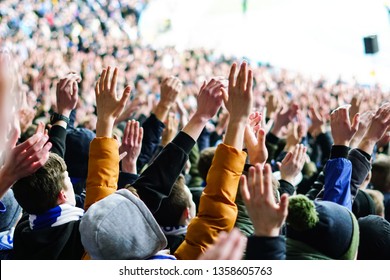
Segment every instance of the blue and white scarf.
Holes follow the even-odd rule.
[[[9,230],[1,232],[0,233],[0,251],[10,250],[13,249],[13,237],[15,228],[14,227]]]
[[[146,260],[176,260],[176,257],[170,254],[169,255],[169,250],[161,250],[151,257]]]
[[[72,206],[69,204],[61,204],[51,209],[44,213],[39,215],[35,215],[31,214],[29,216],[30,228],[33,230],[37,230],[45,228],[54,227],[62,225],[68,223],[72,221],[76,221],[80,220],[84,213],[84,210],[80,208]]]
[[[187,225],[183,225],[185,226],[171,226],[161,227],[162,230],[165,235],[176,236],[181,235],[185,235],[187,232]]]

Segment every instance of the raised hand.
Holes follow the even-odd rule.
[[[313,107],[310,107],[309,112],[309,116],[311,120],[311,127],[310,125],[309,130],[310,134],[314,137],[317,137],[319,134],[327,132],[326,131],[326,119],[321,113],[321,112]]]
[[[353,148],[357,147],[367,130],[371,122],[371,121],[375,114],[375,111],[366,111],[360,115],[360,121],[359,126],[357,131],[353,137],[350,143],[350,147]]]
[[[389,128],[390,124],[390,103],[385,103],[377,110],[375,114],[372,118],[368,128],[361,141],[358,148],[368,153],[368,154],[372,154],[375,145],[383,136]]]
[[[351,106],[349,111],[349,115],[350,119],[351,119],[357,114],[360,112],[363,99],[361,95],[355,95],[351,100]]]
[[[205,253],[199,256],[198,260],[241,260],[243,256],[246,245],[246,238],[238,229],[234,228],[229,234],[222,232],[219,234],[217,242],[212,246],[207,249]]]
[[[62,115],[69,117],[70,113],[76,107],[78,100],[78,85],[81,81],[81,77],[73,72],[68,74],[65,78],[60,79],[58,83],[56,88],[57,106],[57,112]]]
[[[243,121],[246,122],[250,113],[252,108],[253,92],[253,74],[252,70],[248,69],[248,66],[246,62],[242,62],[237,78],[235,78],[236,68],[237,70],[237,64],[235,63],[232,65],[229,76],[229,81],[228,92],[223,88],[224,96],[224,100],[225,106],[231,116],[229,122],[239,122]]]
[[[299,108],[297,104],[293,103],[288,107],[281,107],[281,109],[277,112],[276,113],[274,117],[274,124],[271,130],[271,133],[280,138],[281,138],[282,134],[282,128],[287,126],[297,115],[298,110]]]
[[[251,111],[252,111],[253,95],[253,73],[251,69],[248,69],[247,62],[242,62],[237,78],[235,78],[235,74],[237,67],[236,63],[233,64],[230,70],[228,92],[223,88],[222,88],[225,106],[229,113],[229,122],[224,141],[225,144],[234,147],[239,150],[241,150],[243,145],[244,132],[247,121]]]
[[[143,128],[140,126],[138,121],[132,120],[127,122],[122,139],[122,143],[119,149],[120,154],[126,153],[122,160],[122,170],[129,173],[136,174],[137,170],[136,163],[141,151],[143,135]]]
[[[47,142],[49,137],[46,133],[43,133],[43,126],[41,123],[38,127],[37,133],[24,142],[18,145],[16,145],[19,135],[19,131],[15,129],[11,132],[11,138],[9,144],[10,144],[6,154],[4,164],[0,171],[0,199],[11,185],[16,181],[33,173],[45,164],[49,157],[49,151],[53,145],[49,142]]]
[[[146,101],[142,98],[139,96],[138,96],[134,98],[130,104],[128,104],[121,114],[117,119],[116,118],[115,124],[121,123],[120,122],[128,120],[133,114],[134,113],[138,111],[142,106],[146,104]]]
[[[267,95],[266,100],[266,113],[268,118],[271,118],[277,110],[279,105],[279,101],[278,97],[274,94],[271,93]]]
[[[170,113],[167,119],[166,127],[164,129],[162,134],[161,145],[164,146],[171,142],[178,132],[178,129],[179,121],[176,117],[174,113]]]
[[[263,171],[260,164],[256,164],[256,166],[249,169],[249,175],[247,180],[246,175],[242,175],[240,183],[241,187],[241,193],[249,215],[254,227],[254,234],[257,236],[274,237],[279,235],[281,226],[282,226],[287,216],[288,210],[288,196],[285,194],[282,195],[279,205],[275,201],[272,185],[272,178],[271,180],[272,173],[270,165],[266,164]]]
[[[348,106],[341,106],[333,111],[331,114],[331,128],[332,136],[334,141],[334,145],[340,145],[349,146],[351,140],[355,133],[358,131],[360,115],[358,113],[354,116],[352,124],[351,123],[348,112],[350,107]]]
[[[250,164],[255,165],[253,164],[259,163],[263,166],[267,160],[268,156],[268,151],[265,144],[265,133],[264,129],[260,127],[259,123],[261,122],[262,115],[257,112],[250,114],[249,118],[248,123],[245,128],[244,140],[247,150],[249,156]]]
[[[176,102],[177,97],[181,91],[183,86],[181,80],[175,77],[171,76],[164,79],[161,84],[161,91],[160,100],[153,112],[156,116],[161,122],[165,122],[168,115],[169,111],[174,103]]]
[[[96,130],[96,137],[112,137],[112,129],[116,119],[122,112],[128,100],[130,93],[131,88],[128,86],[125,88],[121,97],[118,96],[116,91],[118,71],[116,67],[110,82],[110,76],[111,68],[109,67],[103,70],[100,77],[95,86],[95,91],[97,107],[97,112],[98,118]]]
[[[295,178],[301,171],[303,167],[306,160],[306,153],[307,149],[304,145],[300,144],[296,144],[292,152],[288,152],[280,164],[280,162],[277,163],[281,174],[281,179],[282,179],[292,184],[293,184]]]

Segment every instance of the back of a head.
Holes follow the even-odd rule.
[[[211,147],[204,149],[200,154],[200,155],[198,163],[198,170],[200,175],[204,181],[206,181],[207,175],[212,163],[216,149],[216,147]]]
[[[380,191],[376,190],[369,189],[365,189],[364,192],[365,192],[370,196],[374,203],[375,207],[375,213],[376,215],[384,217],[385,210],[384,203],[384,196]]]
[[[287,219],[287,258],[299,258],[304,259],[308,256],[304,254],[310,255],[314,258],[345,259],[355,259],[359,241],[359,230],[357,221],[353,214],[346,208],[335,203],[326,201],[312,201],[302,195],[290,197],[289,209]],[[304,248],[308,250],[299,252]],[[305,244],[300,247],[299,244]]]
[[[86,179],[88,174],[88,167],[89,149],[91,141],[96,137],[95,133],[88,129],[84,128],[71,128],[67,130],[66,145],[66,150],[64,158],[68,168],[68,172],[71,179],[75,178],[80,179]]]
[[[390,156],[380,154],[374,162],[373,161],[372,168],[372,173],[371,182],[374,188],[382,192],[390,192]]]
[[[188,192],[184,191],[187,187],[185,184],[185,179],[183,175],[180,175],[173,186],[170,194],[168,198],[163,199],[160,206],[158,210],[154,215],[155,218],[159,225],[164,227],[171,226],[177,226],[181,225],[180,222],[184,209],[191,207],[190,197],[188,196]]]
[[[358,254],[358,259],[363,260],[390,260],[390,223],[383,218],[374,214],[358,219],[360,231],[360,240]]]
[[[41,214],[56,206],[57,206],[58,196],[61,190],[66,188],[64,181],[64,173],[66,170],[66,165],[62,158],[56,154],[50,153],[49,158],[43,167],[39,168],[36,172],[29,176],[20,179],[13,185],[13,189],[16,200],[25,211],[30,214]]]
[[[376,213],[375,204],[374,200],[371,197],[368,193],[362,190],[358,190],[357,194],[353,202],[352,207],[352,211],[357,219],[370,215],[374,214]]]
[[[93,204],[88,210],[81,220],[80,227],[81,240],[85,249],[90,255],[92,259],[99,259],[103,260],[114,259],[120,260],[129,259],[141,260],[150,258],[158,252],[166,247],[167,242],[165,237],[150,211],[142,201],[126,189],[122,189]]]

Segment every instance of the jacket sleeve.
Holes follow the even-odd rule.
[[[91,142],[90,147],[88,167],[88,175],[86,185],[86,195],[84,207],[86,211],[94,203],[113,193],[117,190],[117,186],[119,170],[119,156],[118,143],[114,138],[98,137]]]
[[[61,126],[57,125],[53,125],[49,132],[49,140],[52,144],[51,152],[56,154],[60,156],[62,158],[64,158],[65,154],[66,140],[66,136],[67,134],[66,129]]]
[[[322,167],[330,157],[331,149],[333,140],[332,139],[328,131],[327,133],[322,133],[318,135],[315,141],[315,144],[320,148],[321,152],[321,156],[320,163]]]
[[[342,146],[332,146],[331,157],[326,164],[325,171],[325,181],[323,199],[325,201],[331,201],[346,207],[350,210],[352,210],[352,201],[350,188],[352,169],[352,165],[350,161],[346,158],[348,154],[348,147]]]
[[[150,114],[152,115],[144,122],[142,126],[144,131],[144,134],[142,142],[141,152],[137,160],[137,168],[138,174],[146,164],[149,163],[153,156],[156,150],[160,143],[163,130],[165,126],[162,122],[158,120],[154,114]]]
[[[262,237],[252,236],[248,238],[245,259],[248,260],[286,260],[286,245],[284,236],[272,237]]]
[[[239,180],[243,170],[246,158],[246,153],[224,144],[220,144],[217,149],[211,166],[207,176],[207,184],[201,197],[200,202],[198,215],[189,224],[185,240],[175,252],[175,256],[179,259],[187,259],[185,260],[195,259],[211,245],[217,240],[219,232],[224,231],[230,232],[233,227],[237,217],[237,207],[235,203]]]
[[[352,200],[354,200],[357,194],[359,187],[364,181],[369,173],[371,168],[371,162],[370,164],[371,157],[370,155],[359,149],[353,149],[349,152],[348,157],[352,164],[351,189],[351,192]]]
[[[196,143],[190,136],[183,132],[179,132],[172,142],[168,144],[148,167],[144,171],[136,181],[131,185],[136,189],[138,194],[143,201],[152,213],[155,213],[159,208],[162,200],[170,195],[173,185],[180,174],[188,159],[188,155],[195,144]]]

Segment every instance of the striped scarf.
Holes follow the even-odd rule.
[[[62,204],[53,208],[42,214],[36,215],[30,214],[29,216],[30,228],[33,230],[37,230],[46,228],[59,226],[68,223],[72,221],[76,221],[80,220],[84,213],[84,210],[80,208],[72,206],[68,204]]]
[[[0,232],[0,251],[10,250],[13,249],[13,237],[15,228],[11,228],[11,229],[6,231]]]

